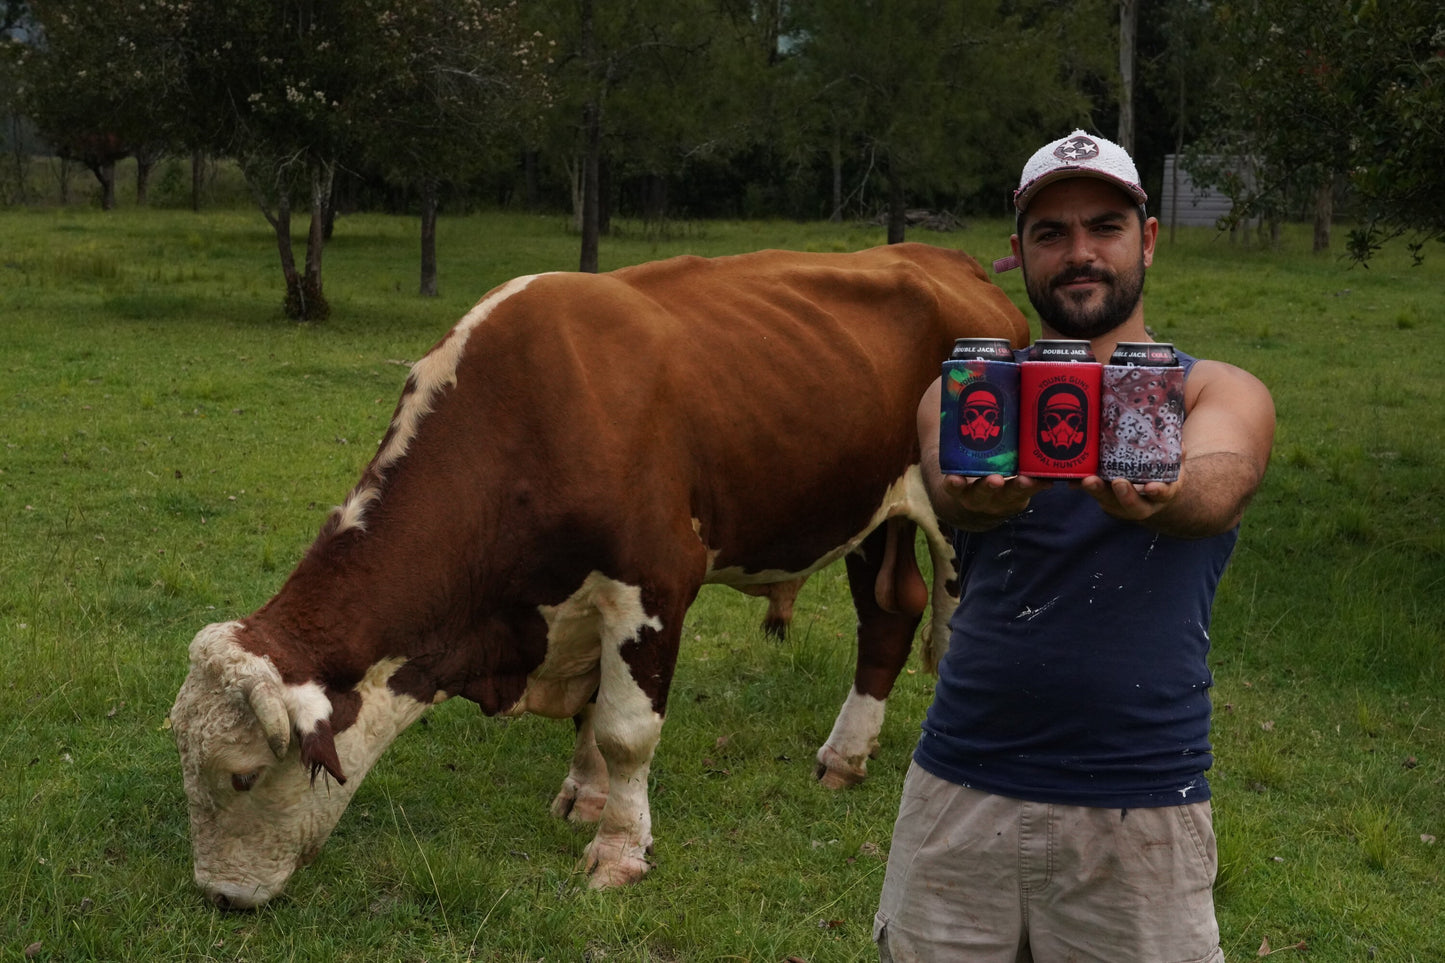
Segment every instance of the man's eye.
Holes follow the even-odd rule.
[[[253,787],[258,777],[259,773],[255,771],[250,772],[238,773],[231,774],[231,783],[234,790],[238,792],[247,792]]]

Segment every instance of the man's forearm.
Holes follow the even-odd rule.
[[[1160,533],[1181,538],[1204,538],[1224,532],[1238,524],[1246,507],[1259,485],[1263,475],[1263,468],[1247,455],[1225,451],[1186,457],[1184,467],[1185,487],[1175,499],[1157,513],[1141,522],[1144,526]]]

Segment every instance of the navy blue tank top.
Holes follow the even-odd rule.
[[[1205,771],[1211,766],[1208,631],[1214,594],[1237,539],[1238,528],[1206,539],[1176,539],[1106,515],[1091,496],[1060,483],[1034,496],[1026,510],[987,533],[957,533],[962,599],[951,621],[951,637],[914,759],[938,777],[987,792],[1034,801],[1128,809],[1190,803],[1210,798]],[[1187,369],[1196,359],[1180,355]]]

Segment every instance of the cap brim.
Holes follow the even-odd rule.
[[[1121,189],[1133,199],[1136,204],[1143,205],[1147,200],[1147,194],[1140,185],[1124,180],[1112,174],[1098,169],[1086,167],[1061,167],[1049,171],[1036,178],[1015,193],[1014,202],[1017,210],[1023,213],[1039,190],[1057,181],[1070,178],[1087,177],[1105,181]]]

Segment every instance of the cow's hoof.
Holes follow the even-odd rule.
[[[651,846],[640,846],[614,840],[607,842],[598,837],[588,844],[582,862],[586,872],[590,874],[589,888],[596,889],[614,888],[638,882],[650,870],[651,865],[645,857]]]
[[[569,781],[552,801],[550,812],[554,817],[563,818],[575,823],[594,823],[600,820],[602,811],[606,803],[607,793],[574,784]]]
[[[818,751],[815,777],[824,788],[835,790],[850,788],[862,782],[866,777],[866,754],[855,757],[846,757],[826,745]]]
[[[589,885],[590,889],[602,889],[622,887],[639,882],[652,866],[645,859],[630,857],[599,864],[592,870]]]

